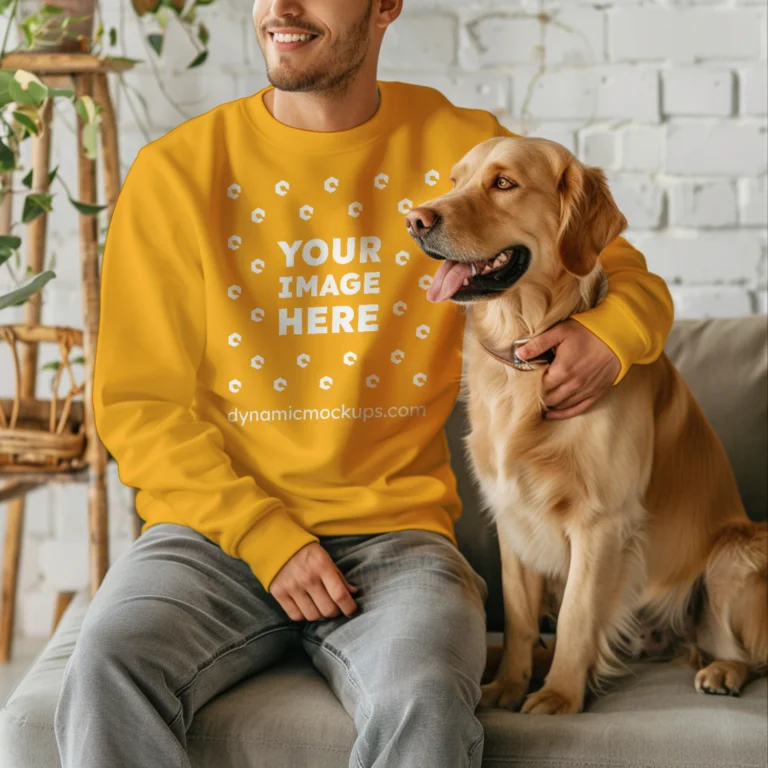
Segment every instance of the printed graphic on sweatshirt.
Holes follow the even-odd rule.
[[[377,215],[375,220],[388,222],[383,231],[368,232],[364,225],[345,228],[348,232],[340,237],[324,221],[321,235],[317,228],[302,236],[302,221],[311,222],[322,202],[297,201],[289,177],[276,181],[272,194],[263,195],[249,214],[252,225],[266,228],[272,215],[281,222],[268,237],[269,258],[256,255],[250,260],[251,276],[268,276],[267,289],[273,294],[249,309],[251,322],[271,326],[275,333],[264,349],[297,350],[292,359],[266,360],[267,352],[251,356],[250,368],[265,372],[263,386],[287,395],[284,404],[290,419],[291,403],[308,385],[306,377],[296,375],[313,364],[313,350],[332,335],[339,360],[316,373],[312,386],[328,392],[341,384],[346,372],[361,364],[354,336],[392,332],[393,318],[403,318],[406,323],[396,332],[414,337],[375,356],[375,371],[357,373],[353,381],[370,390],[378,389],[384,376],[401,376],[407,354],[417,354],[425,364],[408,372],[408,386],[421,389],[428,385],[430,352],[413,347],[414,341],[428,341],[433,330],[425,315],[441,318],[446,309],[430,302],[425,298],[438,264],[422,254],[406,234],[405,217],[414,206],[434,196],[440,173],[434,168],[423,173],[423,190],[411,183],[409,195],[377,199],[373,190],[387,190],[391,178],[384,172],[371,177],[372,192],[363,200],[339,201],[333,213],[365,221],[366,206],[394,206],[390,216]],[[379,415],[374,409],[335,407],[336,418],[370,418],[414,415],[412,404],[391,402],[378,405]],[[246,385],[242,377],[233,376],[227,383],[234,402],[242,401],[244,420],[256,397],[265,390]],[[338,177],[329,176],[316,186],[317,195],[343,196],[343,183]],[[247,246],[248,232],[236,231],[227,237],[226,248],[235,254]],[[241,184],[234,181],[225,191],[234,206],[245,198]],[[226,288],[229,301],[242,301],[248,293],[236,282]],[[243,345],[243,333],[233,329],[227,343],[235,348]],[[350,349],[341,349],[347,339]],[[353,186],[360,191],[359,178]]]

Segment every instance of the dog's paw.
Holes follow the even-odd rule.
[[[716,661],[698,672],[695,679],[695,687],[697,692],[718,695],[740,696],[740,690],[746,680],[747,670],[745,665],[735,662]]]
[[[516,683],[509,681],[495,680],[490,683],[481,686],[481,698],[479,704],[480,707],[485,707],[507,709],[515,711],[519,710],[528,688],[528,683]]]
[[[583,711],[583,700],[576,697],[569,697],[555,689],[546,687],[528,696],[521,710],[524,714],[573,714]]]

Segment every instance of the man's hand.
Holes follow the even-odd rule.
[[[620,361],[611,349],[595,335],[577,321],[570,319],[555,326],[526,344],[518,348],[517,355],[524,360],[535,357],[556,346],[556,356],[543,376],[544,402],[548,409],[544,415],[544,419],[565,419],[582,413],[610,389],[621,368]]]
[[[280,570],[270,585],[269,593],[274,596],[291,619],[295,621],[307,620],[312,621],[322,618],[332,618],[339,615],[339,608],[348,617],[357,610],[357,605],[349,592],[359,589],[348,583],[327,552],[318,542],[311,542],[300,549],[293,556]]]

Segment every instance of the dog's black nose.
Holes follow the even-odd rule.
[[[417,207],[409,212],[406,217],[406,225],[410,234],[417,236],[423,236],[436,224],[439,218],[439,214],[435,211],[426,207]]]

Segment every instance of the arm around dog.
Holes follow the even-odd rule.
[[[572,315],[574,319],[601,339],[617,356],[621,364],[621,368],[614,382],[614,386],[623,379],[632,364],[650,364],[661,356],[674,320],[674,304],[666,282],[659,276],[648,271],[643,254],[622,237],[618,237],[601,253],[599,260],[608,280],[608,289],[601,303],[593,309]]]
[[[102,264],[100,326],[94,369],[93,404],[98,435],[118,463],[120,481],[139,490],[136,502],[139,515],[150,525],[166,522],[188,526],[220,545],[227,554],[245,560],[266,590],[280,569],[300,548],[318,539],[293,520],[281,499],[270,496],[249,475],[237,476],[218,425],[198,418],[193,409],[198,367],[203,358],[206,335],[205,289],[194,225],[197,213],[181,179],[176,178],[174,166],[161,152],[142,148],[128,173],[114,209],[108,232]]]
[[[593,309],[572,315],[572,319],[584,326],[610,348],[619,360],[621,367],[613,383],[614,386],[620,382],[633,364],[646,364],[656,361],[661,355],[674,320],[674,304],[664,278],[648,271],[644,255],[620,235],[601,252],[599,260],[608,280],[608,288],[602,302]],[[500,124],[494,115],[494,136],[521,138]]]

